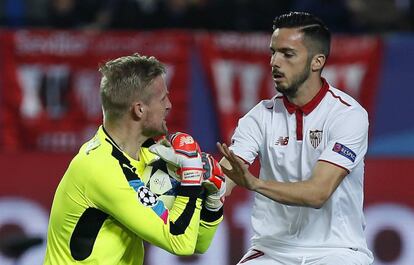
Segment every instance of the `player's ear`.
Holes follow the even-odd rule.
[[[134,118],[138,118],[140,119],[144,116],[145,112],[145,106],[142,101],[137,101],[132,104],[132,114]]]
[[[313,56],[311,63],[311,68],[313,72],[321,71],[324,66],[326,62],[326,56],[323,54],[317,54]]]

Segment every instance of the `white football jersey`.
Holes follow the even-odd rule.
[[[372,258],[372,253],[368,250],[364,234],[365,221],[363,214],[363,191],[364,157],[367,151],[368,131],[368,114],[352,97],[333,87],[323,80],[323,86],[311,102],[300,108],[295,106],[279,93],[270,100],[262,101],[241,118],[232,138],[231,151],[249,163],[253,162],[258,155],[261,165],[259,178],[266,180],[275,180],[283,182],[295,182],[309,179],[317,160],[325,161],[347,170],[348,174],[332,195],[320,209],[305,207],[283,205],[256,192],[255,196],[252,219],[253,231],[252,245],[258,248],[263,247],[267,250],[282,251],[289,249],[293,251],[322,250],[328,248],[347,248],[360,251]]]

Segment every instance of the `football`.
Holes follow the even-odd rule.
[[[157,196],[157,199],[162,201],[167,209],[171,209],[175,199],[177,193],[177,189],[180,185],[180,179],[176,173],[176,168],[168,164],[162,159],[158,159],[148,164],[144,170],[142,178],[147,187]]]

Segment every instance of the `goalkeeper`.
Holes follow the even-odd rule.
[[[168,133],[165,118],[172,107],[165,82],[165,68],[157,59],[136,54],[106,62],[100,69],[102,76],[100,88],[104,119],[95,136],[81,147],[78,154],[73,158],[56,191],[51,211],[48,230],[46,254],[44,264],[143,264],[144,254],[143,242],[146,241],[177,255],[189,255],[206,251],[219,224],[223,218],[222,202],[220,199],[224,193],[220,168],[216,166],[208,155],[202,156],[213,163],[203,163],[208,170],[203,169],[202,157],[198,145],[188,134],[176,133],[170,144],[153,144],[152,138]],[[140,179],[147,162],[151,161],[155,154],[180,168],[181,183],[172,209],[168,210],[144,184]],[[202,196],[202,185],[207,187],[206,194]]]

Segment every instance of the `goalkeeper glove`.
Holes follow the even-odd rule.
[[[179,168],[177,173],[181,176],[181,186],[200,186],[203,179],[203,167],[201,159],[200,149],[198,143],[189,135],[185,133],[177,132],[170,135],[165,139],[149,147],[150,152],[155,154],[168,163],[178,168]]]
[[[218,162],[214,158],[214,157],[207,153],[203,152],[202,155],[202,159],[204,172],[203,179],[203,184],[202,184],[206,191],[205,206],[208,210],[213,211],[218,211],[223,205],[225,196],[224,195],[226,191],[226,187],[225,178],[222,170]]]

